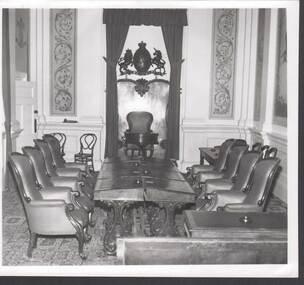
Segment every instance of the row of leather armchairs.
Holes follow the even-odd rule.
[[[280,168],[280,159],[276,157],[277,151],[276,147],[271,147],[257,143],[250,149],[245,140],[235,139],[227,139],[219,148],[218,159],[214,165],[194,165],[188,168],[187,176],[198,196],[196,206],[196,210],[215,211],[246,212],[265,211],[273,183]]]
[[[83,250],[84,243],[89,241],[91,237],[88,232],[88,227],[95,224],[92,218],[94,207],[94,179],[91,175],[87,165],[70,162],[65,162],[60,151],[60,143],[54,136],[47,134],[41,139],[34,139],[35,146],[26,146],[22,148],[23,153],[13,152],[9,157],[8,162],[24,207],[30,234],[30,239],[27,253],[30,258],[32,255],[32,250],[36,247],[38,235],[73,235],[77,238],[79,247],[79,254],[81,258],[87,258]]]

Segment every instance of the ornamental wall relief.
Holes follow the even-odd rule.
[[[76,44],[76,9],[52,9],[50,16],[50,45],[51,59],[50,57],[51,71],[51,114],[56,115],[76,115],[75,79],[75,72],[76,64],[75,60],[76,50],[75,52]]]
[[[237,9],[214,9],[214,22],[213,57],[211,95],[211,99],[210,118],[233,118],[233,103],[234,81],[235,54],[237,30]]]

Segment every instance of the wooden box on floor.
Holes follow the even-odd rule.
[[[190,211],[186,211],[185,228],[189,238],[122,238],[117,240],[117,257],[125,264],[143,265],[150,264],[282,264],[287,263],[287,241],[286,218],[285,214],[273,214],[257,213],[244,215],[239,213],[211,213]],[[201,222],[198,216],[205,214]],[[246,215],[245,222],[242,220]]]

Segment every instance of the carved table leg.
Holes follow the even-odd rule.
[[[130,235],[132,231],[133,221],[131,207],[133,204],[133,202],[127,201],[105,201],[104,203],[110,208],[108,212],[107,218],[104,222],[105,228],[105,234],[103,239],[104,249],[107,255],[116,255],[116,238],[118,237]]]
[[[175,222],[175,213],[176,209],[181,207],[183,203],[175,202],[161,202],[163,203],[158,203],[158,206],[154,207],[153,206],[153,210],[150,210],[149,216],[151,217],[149,219],[151,230],[152,235],[159,236],[179,236],[178,230],[177,230]]]

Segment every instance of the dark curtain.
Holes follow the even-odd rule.
[[[9,9],[3,9],[2,12],[2,88],[3,102],[5,119],[4,126],[5,124],[6,144],[6,159],[12,150],[11,127],[11,89],[10,72],[11,74],[10,60],[9,35]],[[6,187],[8,183],[8,172],[6,169]]]
[[[116,156],[118,149],[117,143],[118,141],[118,123],[116,69],[115,68],[123,47],[127,33],[129,25],[148,25],[161,26],[168,55],[171,67],[170,80],[169,98],[167,114],[167,144],[166,157],[177,159],[179,158],[179,127],[180,105],[180,83],[182,55],[183,26],[187,26],[187,14],[186,9],[105,9],[103,15],[103,21],[107,26],[107,59],[108,63],[107,72],[107,117],[106,156]]]
[[[187,18],[186,9],[104,9],[103,20],[104,24],[121,25],[151,25],[155,26],[172,25],[187,26]]]
[[[117,156],[118,152],[118,110],[117,87],[117,81],[116,66],[124,45],[128,31],[129,27],[128,25],[118,25],[106,24],[106,49],[107,47],[106,56],[107,67],[106,84],[106,138],[105,157],[113,157]]]
[[[170,77],[170,81],[169,96],[167,114],[167,146],[166,155],[168,158],[179,159],[179,129],[180,121],[179,123],[180,115],[180,81],[181,75],[182,53],[183,30],[183,26],[175,25],[169,25],[167,26],[162,26],[162,30],[165,43],[171,68]]]

